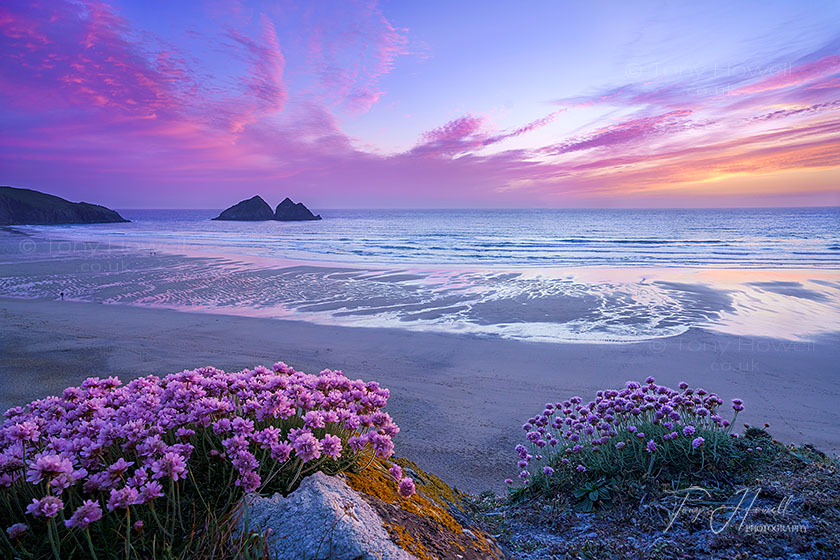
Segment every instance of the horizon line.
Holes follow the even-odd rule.
[[[579,210],[583,211],[604,210],[748,210],[771,209],[840,209],[840,204],[835,205],[758,206],[709,206],[637,207],[630,206],[624,207],[611,207],[607,206],[591,207],[491,207],[315,207],[320,211],[347,210],[360,211],[379,210],[402,211],[494,211],[517,210],[542,211],[561,210]],[[115,210],[152,210],[161,211],[168,210],[219,211],[224,211],[225,208],[150,207],[115,207]]]

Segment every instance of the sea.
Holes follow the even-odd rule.
[[[549,342],[629,342],[673,336],[692,328],[801,340],[840,330],[840,207],[820,208],[708,209],[419,210],[318,210],[324,220],[301,222],[247,222],[211,221],[220,210],[120,210],[131,223],[20,227],[4,241],[0,264],[0,295],[15,297],[52,297],[63,292],[68,299],[262,316],[352,326],[401,328]]]

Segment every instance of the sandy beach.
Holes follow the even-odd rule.
[[[513,447],[520,439],[523,420],[540,411],[543,403],[577,395],[590,399],[598,389],[623,385],[624,381],[654,375],[658,381],[673,385],[683,380],[719,393],[724,399],[743,398],[747,407],[737,423],[770,424],[772,434],[784,442],[811,443],[832,454],[840,451],[837,365],[840,361],[840,335],[825,335],[810,343],[717,334],[695,328],[679,336],[631,344],[566,344],[529,342],[463,335],[413,332],[408,330],[328,326],[302,322],[76,302],[1,298],[0,303],[0,371],[3,375],[0,407],[6,408],[57,392],[92,375],[117,375],[124,379],[147,374],[162,374],[208,365],[232,370],[282,360],[303,371],[315,372],[325,368],[341,369],[350,377],[378,381],[392,390],[388,408],[401,428],[396,451],[466,491],[502,488],[504,478],[515,473]]]

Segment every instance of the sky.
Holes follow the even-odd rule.
[[[0,183],[121,208],[222,208],[259,193],[273,206],[287,195],[314,208],[709,207],[840,205],[840,2],[618,1],[439,2],[186,0],[5,0],[0,6]]]

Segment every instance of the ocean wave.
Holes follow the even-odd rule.
[[[704,240],[682,239],[592,239],[571,238],[558,240],[563,243],[594,243],[622,245],[626,244],[647,245],[694,244],[726,244],[728,241],[718,240]]]
[[[125,211],[132,223],[35,228],[43,234],[67,236],[82,240],[126,242],[152,250],[217,251],[250,256],[350,264],[423,265],[445,264],[469,267],[471,263],[507,267],[540,266],[706,266],[739,268],[784,267],[817,267],[840,268],[840,246],[836,232],[840,217],[840,208],[819,209],[701,210],[656,211],[567,210],[375,211],[329,211],[321,222],[300,223],[288,228],[285,224],[244,222],[209,222],[209,211]]]

